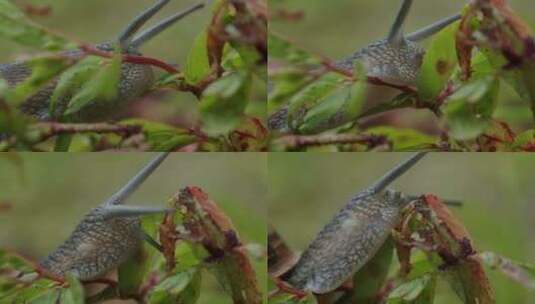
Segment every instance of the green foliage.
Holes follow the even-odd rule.
[[[181,303],[186,304],[195,303],[199,297],[201,278],[200,270],[194,269],[190,269],[189,271],[185,271],[174,275],[169,276],[156,286],[151,293],[149,297],[148,303],[153,304]]]
[[[354,275],[353,280],[355,287],[348,303],[354,303],[371,304],[377,301],[376,297],[382,287],[385,283],[388,277],[388,273],[391,265],[394,254],[394,242],[390,237],[386,241],[372,259],[361,269]]]
[[[418,93],[421,99],[427,101],[434,100],[440,93],[452,74],[458,63],[455,45],[455,38],[458,28],[458,22],[449,26],[434,36],[431,41],[430,46],[427,48],[417,81]]]
[[[207,41],[208,37],[206,31],[204,31],[197,36],[189,54],[187,60],[184,72],[185,79],[188,83],[193,85],[197,83],[202,80],[209,75],[211,71],[210,64],[208,56],[208,50]]]
[[[193,209],[177,197],[173,197],[168,203],[179,210],[172,217],[175,223],[171,227],[163,220],[164,216],[160,215],[142,217],[142,227],[144,232],[155,240],[159,240],[164,252],[169,249],[173,250],[174,256],[166,256],[147,243],[128,260],[119,266],[117,284],[113,284],[94,295],[85,295],[85,282],[81,283],[70,274],[65,278],[65,282],[55,281],[39,276],[36,271],[37,264],[23,258],[17,254],[0,248],[0,302],[47,304],[60,303],[71,304],[97,303],[113,299],[143,299],[145,303],[158,304],[178,303],[187,304],[197,303],[204,287],[202,269],[209,269],[223,286],[231,286],[228,295],[237,303],[261,303],[260,300],[248,302],[253,292],[251,288],[256,285],[256,274],[249,264],[249,258],[246,253],[230,247],[223,233],[237,235],[235,230],[220,231],[220,219],[225,218],[227,222],[224,227],[231,227],[232,223],[212,201],[211,209],[207,211],[203,205]],[[223,253],[224,257],[215,257],[204,249],[203,241],[217,247],[209,247]],[[164,243],[163,239],[167,237],[176,238],[178,231],[192,240],[176,240],[171,244]],[[190,217],[203,223],[196,230],[188,231],[191,227],[184,219]],[[213,220],[214,215],[219,218],[210,229],[206,223]],[[170,258],[175,266],[168,268]],[[239,270],[243,267],[248,273]],[[166,231],[163,226],[172,229]]]
[[[208,135],[215,136],[227,134],[232,130],[236,128],[244,117],[244,113],[247,105],[247,101],[250,95],[251,81],[251,74],[244,72],[234,72],[224,76],[207,87],[203,94],[200,108],[203,125],[203,129]]]

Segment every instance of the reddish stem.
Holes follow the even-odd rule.
[[[168,72],[168,73],[175,74],[181,72],[174,67],[160,60],[154,58],[143,56],[134,55],[128,54],[122,54],[122,61],[125,62],[138,64],[155,66]],[[89,54],[107,58],[112,58],[114,55],[114,53],[101,50],[95,47],[86,44],[82,44],[78,47],[87,54]]]

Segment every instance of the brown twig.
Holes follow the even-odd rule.
[[[275,141],[275,145],[283,145],[286,150],[290,150],[313,146],[318,146],[338,144],[356,144],[354,143],[364,144],[370,147],[375,147],[387,143],[386,136],[351,134],[321,134],[319,135],[288,135],[280,138]]]
[[[138,64],[149,65],[157,67],[166,71],[169,73],[174,74],[180,73],[180,71],[171,65],[164,62],[158,59],[144,56],[133,55],[129,54],[122,54],[122,61],[132,63]],[[113,52],[109,52],[101,50],[93,46],[86,44],[80,44],[78,48],[87,54],[94,55],[106,58],[111,58],[115,55]]]
[[[134,125],[124,125],[104,123],[86,124],[74,124],[66,123],[49,122],[45,123],[39,123],[34,126],[40,131],[38,143],[58,135],[65,134],[90,133],[97,133],[101,134],[108,133],[113,133],[128,137],[133,134],[139,133],[143,130],[140,126]]]

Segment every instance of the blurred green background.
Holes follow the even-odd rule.
[[[41,154],[0,154],[0,202],[9,202],[12,206],[10,211],[0,213],[0,247],[8,247],[35,258],[43,257],[66,239],[81,218],[92,208],[101,203],[120,187],[155,155],[148,153],[67,153],[51,153]],[[265,248],[266,242],[267,178],[266,155],[258,153],[225,153],[205,154],[201,153],[189,154],[171,154],[155,172],[127,202],[131,204],[159,206],[165,206],[169,198],[181,188],[192,185],[201,187],[211,199],[217,202],[233,221],[244,243],[253,243],[260,244]],[[199,303],[232,303],[229,297],[225,295],[211,274],[205,272],[202,277],[205,285],[201,290],[201,297]],[[266,260],[255,261],[260,286],[264,289],[266,281]]]
[[[401,0],[300,0],[269,0],[271,14],[276,17],[270,22],[270,30],[282,35],[310,52],[323,55],[336,60],[347,57],[357,50],[364,47],[370,43],[386,36],[401,4]],[[468,1],[464,0],[415,0],[407,21],[406,32],[412,32],[448,16],[459,13]],[[493,117],[509,122],[517,130],[523,130],[532,126],[532,115],[527,102],[521,100],[517,95],[508,85],[504,85],[501,90],[500,105]],[[517,13],[535,29],[535,1],[529,0],[509,0],[508,2]],[[431,115],[425,110],[413,110],[408,114],[403,110],[403,117],[407,122],[401,125],[419,126],[418,121],[426,122],[431,119]],[[291,21],[276,18],[279,10],[293,13],[302,12],[303,18]],[[430,42],[426,40],[423,45]]]
[[[453,212],[465,224],[473,239],[476,249],[480,251],[493,251],[514,260],[535,263],[535,187],[535,154],[436,153],[428,155],[392,185],[396,189],[411,194],[433,193],[447,199],[460,199],[466,203],[462,208],[454,208]],[[278,153],[269,155],[269,220],[294,250],[302,251],[315,235],[350,198],[369,185],[396,164],[409,155],[401,153],[297,153]],[[535,303],[535,291],[529,291],[496,271],[487,270],[496,293],[497,303],[507,303],[524,304]],[[441,282],[436,304],[460,303],[446,283]]]

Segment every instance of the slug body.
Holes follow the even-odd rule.
[[[424,28],[408,35],[403,35],[403,28],[412,4],[412,0],[404,0],[400,9],[387,37],[374,42],[345,58],[335,62],[335,67],[353,72],[356,61],[362,64],[368,76],[377,78],[387,83],[396,85],[409,86],[415,85],[423,60],[426,51],[419,46],[418,42],[435,34],[453,22],[459,19],[460,14],[443,19]],[[284,106],[268,117],[268,125],[270,129],[285,133],[303,133],[303,131],[298,129],[300,120],[302,120],[307,111],[303,110],[295,119],[297,123],[289,121],[288,106]],[[367,89],[361,112],[371,108],[381,103],[388,102],[402,92],[390,87],[370,84]],[[349,122],[345,116],[340,113],[330,118],[325,124],[320,124],[315,130],[308,130],[304,133],[316,133],[341,126]]]
[[[118,267],[137,251],[142,244],[144,239],[150,241],[141,226],[140,216],[151,214],[163,213],[173,211],[165,208],[139,207],[121,205],[124,200],[160,165],[168,154],[164,152],[154,159],[122,188],[105,202],[92,210],[84,217],[64,243],[41,261],[40,266],[50,273],[58,277],[64,277],[68,272],[81,280],[89,280],[101,278]]]
[[[143,234],[139,217],[117,218],[106,219],[104,209],[100,207],[92,210],[78,225],[69,238],[52,253],[41,262],[41,266],[56,276],[63,277],[69,272],[81,280],[87,280],[102,277],[128,259],[141,246],[143,239]]]
[[[381,40],[371,44],[348,57],[337,62],[335,66],[347,70],[352,71],[355,63],[357,61],[363,64],[368,76],[378,78],[388,83],[400,85],[415,85],[425,52],[417,43],[404,39],[400,43],[395,45],[388,42],[388,40]]]
[[[151,89],[155,82],[154,70],[148,65],[129,63],[122,63],[116,98],[112,100],[94,100],[78,112],[65,117],[68,122],[94,122],[110,120],[120,116],[132,101],[140,97]],[[134,55],[142,55],[138,50],[142,45],[182,18],[203,7],[203,3],[194,6],[184,11],[173,15],[136,36],[132,37],[138,29],[167,4],[171,0],[161,0],[146,10],[134,19],[122,32],[115,43],[102,43],[95,47],[101,51],[114,52],[114,45],[119,45],[123,54]],[[62,117],[70,101],[73,96],[68,94],[62,96],[55,106],[55,111],[51,113],[50,105],[51,99],[58,82],[57,78],[50,82],[37,93],[23,102],[20,106],[22,112],[40,121],[55,121]],[[24,61],[0,64],[0,78],[5,79],[9,87],[14,87],[27,79],[33,73]],[[83,58],[84,54],[81,50],[73,50],[60,53],[60,55],[78,59]]]
[[[297,289],[318,294],[323,294],[334,290],[341,285],[373,257],[398,223],[400,219],[401,210],[415,199],[385,188],[424,156],[424,153],[418,153],[389,172],[371,187],[359,193],[322,229],[304,252],[295,266],[281,277]]]
[[[409,202],[398,192],[389,190],[376,194],[365,192],[360,193],[351,200],[320,232],[304,253],[288,279],[289,284],[299,289],[321,294],[334,290],[371,259],[383,244],[398,221],[401,210]]]

